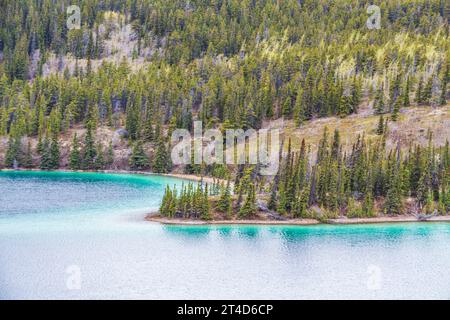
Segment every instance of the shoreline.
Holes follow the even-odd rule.
[[[350,225],[357,224],[361,225],[383,223],[442,222],[450,222],[450,215],[444,216],[438,216],[432,217],[426,220],[420,220],[416,217],[412,215],[405,215],[390,217],[354,218],[341,217],[334,219],[328,219],[325,221],[320,221],[316,219],[298,219],[276,220],[257,219],[253,220],[249,219],[241,220],[213,220],[209,221],[182,219],[170,219],[159,216],[157,212],[145,214],[144,221],[153,222],[168,225],[195,226],[206,225],[269,225],[292,226],[307,226],[328,224],[333,225]],[[203,179],[203,181],[208,183],[219,182],[227,182],[221,179],[203,176],[203,177],[190,174],[184,174],[174,173],[162,174],[145,171],[109,170],[100,170],[96,171],[90,170],[80,170],[60,169],[54,170],[26,169],[22,168],[16,169],[10,169],[2,168],[0,171],[32,171],[47,172],[88,173],[123,174],[134,174],[152,176],[159,176],[168,177],[199,182]]]
[[[222,183],[222,182],[226,183],[226,180],[204,176],[203,177],[191,174],[167,173],[157,173],[146,171],[115,170],[76,170],[64,169],[48,170],[44,170],[33,168],[26,169],[24,168],[12,169],[8,168],[4,168],[0,170],[1,171],[23,171],[46,172],[50,172],[83,173],[93,173],[116,174],[131,174],[151,176],[158,176],[175,178],[184,180],[188,180],[198,182],[203,181],[210,184],[216,182]],[[230,182],[232,186],[234,182]]]
[[[406,216],[388,217],[360,218],[346,218],[328,219],[325,223],[315,219],[300,219],[278,220],[215,220],[209,221],[180,219],[171,219],[162,217],[155,214],[148,214],[145,218],[146,221],[153,222],[165,225],[195,226],[208,225],[268,225],[291,226],[302,226],[323,225],[327,224],[334,225],[354,225],[359,224],[359,225],[383,223],[402,223],[406,222],[410,223],[417,222],[417,223],[424,222],[424,223],[431,222],[450,222],[450,216],[439,216],[430,218],[424,221],[420,220],[413,216],[405,215]]]

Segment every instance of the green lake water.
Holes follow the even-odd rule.
[[[205,299],[301,299],[329,298],[450,299],[450,223],[411,223],[335,226],[328,225],[310,226],[169,226],[143,221],[144,214],[158,208],[166,184],[181,186],[182,180],[167,177],[153,176],[86,173],[39,172],[16,171],[12,172],[0,172],[0,299],[33,298],[90,299],[174,299],[178,298]]]

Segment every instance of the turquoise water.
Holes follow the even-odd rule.
[[[144,214],[157,208],[166,184],[181,184],[181,180],[165,177],[84,173],[0,172],[0,299],[26,298],[101,299],[165,299],[187,298],[202,299],[301,299],[327,298],[450,299],[450,223],[417,223],[340,226],[166,226],[143,221]]]

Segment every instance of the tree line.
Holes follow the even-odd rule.
[[[233,189],[229,182],[219,184],[216,195],[211,198],[208,189],[204,190],[200,184],[195,188],[191,185],[182,188],[179,195],[175,189],[167,187],[160,212],[164,216],[171,218],[212,219],[211,211],[219,214],[222,219],[245,219],[255,217],[260,210],[265,210],[260,203],[267,203],[267,208],[289,218],[305,218],[326,219],[341,216],[367,218],[382,215],[398,215],[408,213],[421,213],[448,214],[450,210],[450,153],[448,139],[443,147],[434,147],[431,130],[428,134],[428,145],[424,147],[412,144],[403,152],[399,145],[392,149],[386,148],[386,134],[371,140],[359,135],[348,150],[341,144],[339,131],[335,131],[332,138],[326,128],[315,154],[303,139],[299,151],[293,151],[290,140],[279,172],[270,183],[257,175],[256,167],[243,165],[238,168]]]

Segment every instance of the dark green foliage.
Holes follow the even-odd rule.
[[[398,98],[394,104],[393,111],[392,110],[391,120],[395,122],[398,120],[401,104],[400,98],[399,100]]]
[[[33,166],[33,160],[31,143],[32,142],[28,141],[27,147],[21,161],[21,166],[23,166],[25,168],[32,168]]]
[[[448,146],[436,149],[432,146],[431,133],[429,139],[429,145],[425,153],[419,145],[408,152],[406,156],[402,155],[399,146],[394,152],[386,150],[385,137],[381,130],[386,130],[382,117],[380,115],[379,128],[381,137],[369,144],[364,137],[359,137],[353,145],[349,154],[340,149],[339,134],[335,134],[331,144],[326,130],[318,148],[315,162],[311,163],[312,156],[305,153],[306,148],[303,144],[300,152],[289,151],[281,166],[279,186],[276,194],[272,191],[269,203],[276,202],[278,212],[295,217],[311,217],[311,206],[319,206],[327,217],[334,217],[339,214],[346,214],[350,217],[372,217],[380,213],[395,215],[404,213],[404,199],[409,196],[415,197],[422,211],[429,212],[436,208],[441,214],[445,214],[448,191]],[[434,156],[439,152],[439,157]]]
[[[47,137],[46,136],[42,142],[42,147],[40,163],[40,169],[44,170],[48,170],[52,169],[51,157],[50,148],[50,143]]]
[[[95,160],[97,156],[97,152],[93,135],[92,134],[92,130],[90,126],[89,125],[85,135],[83,148],[82,151],[82,169],[87,170],[94,170],[96,169]]]
[[[155,154],[153,160],[152,167],[152,171],[156,173],[168,173],[171,169],[171,160],[170,155],[163,138],[160,138],[157,143],[156,148]]]
[[[105,164],[106,166],[104,151],[102,145],[99,143],[97,146],[97,156],[95,160],[95,167],[97,170],[101,170],[105,169]]]
[[[183,185],[180,193],[178,193],[176,187],[172,189],[168,186],[167,186],[161,203],[159,212],[162,216],[170,218],[175,218],[173,217],[196,219],[210,220],[211,218],[209,199],[208,187],[207,183],[203,188],[201,183],[196,186],[190,182],[187,186]]]
[[[76,132],[73,137],[70,155],[69,158],[69,168],[72,170],[80,170],[82,166],[81,156],[79,143],[78,140]]]
[[[239,210],[238,214],[240,218],[247,218],[251,217],[255,214],[257,210],[256,203],[256,197],[255,184],[251,183],[248,189],[243,206]]]
[[[8,168],[12,168],[15,164],[19,165],[20,164],[20,160],[21,144],[20,137],[14,137],[10,136],[8,142],[8,146],[6,151],[4,165]]]
[[[141,141],[137,141],[134,145],[132,151],[132,153],[129,159],[129,164],[131,169],[134,170],[145,170],[149,168],[150,166],[150,162],[148,157],[144,151],[142,142]]]
[[[50,145],[49,149],[50,148],[49,152],[50,154],[49,165],[49,169],[58,169],[60,164],[60,155],[59,144],[56,136],[55,134],[51,141]]]
[[[406,81],[404,89],[403,88],[402,101],[403,107],[409,107],[410,105],[410,96],[409,98],[410,92],[410,81],[409,76]]]
[[[401,108],[410,106],[410,94],[419,105],[446,104],[449,77],[448,50],[448,26],[442,23],[442,1],[382,1],[383,28],[374,32],[364,27],[369,1],[346,0],[226,1],[143,0],[135,1],[77,1],[82,13],[81,30],[68,30],[65,24],[67,0],[37,0],[21,1],[3,0],[0,13],[0,136],[9,136],[4,165],[29,165],[28,148],[23,155],[19,139],[26,136],[38,137],[37,153],[41,156],[41,169],[55,169],[60,165],[59,134],[83,125],[87,129],[82,146],[74,139],[68,165],[73,169],[94,170],[113,166],[112,144],[106,152],[94,136],[97,127],[126,128],[132,152],[129,165],[137,170],[147,169],[149,162],[142,149],[142,142],[154,144],[153,172],[165,173],[171,171],[169,136],[176,127],[192,130],[193,120],[202,119],[205,127],[230,128],[259,128],[267,120],[283,116],[294,121],[297,126],[318,117],[337,116],[344,117],[357,112],[361,102],[372,99],[375,114],[391,113],[392,121],[397,120]],[[449,202],[446,164],[436,156],[439,150],[423,151],[412,148],[407,157],[394,165],[399,169],[398,177],[387,168],[396,161],[386,157],[385,144],[380,141],[369,143],[361,136],[346,153],[336,132],[332,142],[325,133],[315,159],[303,144],[300,152],[289,151],[271,190],[269,207],[288,215],[307,216],[312,206],[319,206],[334,214],[344,212],[353,206],[358,214],[369,215],[371,204],[387,203],[385,207],[389,213],[400,212],[395,201],[406,196],[418,197],[421,206],[428,208],[438,202],[441,209]],[[108,63],[103,43],[111,31],[99,32],[100,24],[109,25],[103,14],[108,11],[117,12],[133,30],[137,43],[131,58],[145,61],[145,68],[139,68],[125,59],[119,64]],[[235,184],[238,207],[251,207],[249,191],[258,175],[252,170],[239,167]],[[47,58],[54,54],[62,59],[66,53],[75,57],[75,69],[71,75],[68,66],[61,65],[65,72],[43,76],[42,71]],[[225,176],[227,171],[224,166],[188,165],[185,172]],[[381,116],[377,129],[380,140],[385,139],[387,126]],[[201,202],[198,195],[192,205],[201,217]],[[144,55],[150,46],[155,55]],[[101,67],[93,62],[104,58]]]
[[[377,135],[383,135],[384,133],[384,120],[383,115],[380,115],[380,116],[377,127],[376,132]]]
[[[143,139],[147,143],[161,139],[161,131],[155,127],[167,125],[190,129],[195,116],[209,125],[225,123],[240,127],[260,127],[264,120],[283,116],[294,119],[297,125],[314,118],[335,115],[344,116],[358,112],[359,103],[365,100],[367,91],[375,90],[369,83],[374,79],[378,80],[374,107],[377,114],[392,110],[394,101],[400,98],[403,107],[408,105],[410,86],[415,88],[419,104],[430,103],[434,76],[428,76],[431,65],[438,66],[441,104],[445,104],[448,64],[445,60],[447,49],[447,27],[441,22],[440,0],[411,2],[406,5],[391,1],[381,1],[384,28],[375,33],[363,27],[368,1],[340,0],[307,1],[287,0],[282,3],[267,0],[255,1],[194,1],[189,5],[185,1],[140,0],[118,4],[114,1],[77,1],[82,13],[81,30],[68,30],[65,24],[67,2],[62,0],[38,0],[22,1],[4,0],[0,13],[0,44],[3,58],[0,64],[0,135],[8,135],[9,125],[6,120],[11,114],[28,136],[46,134],[46,122],[51,114],[57,114],[63,131],[77,124],[90,125],[92,130],[102,125],[115,126],[125,125],[131,140]],[[116,11],[134,31],[138,43],[132,57],[150,62],[137,72],[130,61],[113,64],[107,62],[103,43],[111,34],[110,30],[99,32],[101,24],[110,25],[103,13]],[[59,75],[42,76],[41,72],[46,61],[54,53],[62,61],[66,52],[76,58],[73,74],[63,63]],[[94,67],[93,59],[106,59],[100,67]],[[432,63],[425,48],[432,48],[435,54]],[[158,54],[143,56],[149,47]],[[168,39],[153,44],[150,34],[157,39]],[[407,38],[391,39],[397,35],[409,34]],[[408,58],[404,58],[404,48],[409,48]],[[384,89],[390,93],[384,102]],[[88,62],[82,69],[80,59]]]
[[[220,193],[220,197],[216,205],[216,210],[220,212],[225,213],[228,218],[231,216],[232,210],[232,202],[231,189],[230,182],[228,179],[226,186],[222,185],[221,188]]]

